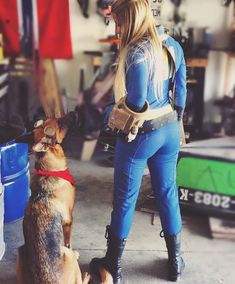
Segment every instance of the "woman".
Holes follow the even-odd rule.
[[[111,224],[107,228],[107,235],[108,245],[106,254],[104,258],[94,258],[90,264],[90,272],[97,273],[100,267],[104,267],[112,274],[114,283],[121,283],[121,258],[131,226],[144,170],[147,164],[150,171],[152,186],[160,216],[164,236],[168,252],[168,260],[169,280],[177,282],[185,265],[180,253],[180,233],[182,225],[176,183],[176,166],[180,143],[179,122],[182,118],[186,97],[186,72],[184,56],[180,45],[170,37],[161,38],[156,28],[156,24],[151,11],[150,0],[116,0],[112,6],[112,14],[116,24],[116,33],[120,34],[120,53],[114,88],[116,102],[125,96],[126,107],[136,113],[144,112],[146,103],[153,109],[160,112],[169,106],[170,99],[169,95],[174,76],[175,85],[174,104],[178,117],[175,111],[173,116],[169,116],[159,124],[159,119],[147,120],[139,130],[136,136],[130,143],[125,139],[127,135],[121,134],[117,137],[114,165],[114,186],[113,209],[111,216]],[[174,61],[174,75],[172,71],[172,61]],[[165,47],[163,52],[163,44]]]

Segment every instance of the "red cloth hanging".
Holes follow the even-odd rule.
[[[41,56],[48,58],[71,58],[72,56],[71,37],[70,28],[69,4],[68,0],[37,0],[38,19],[39,29],[39,52]]]
[[[17,4],[17,0],[0,0],[0,32],[3,33],[4,55],[15,55],[19,54],[20,50],[20,43],[19,28],[18,19]]]
[[[69,0],[37,0],[37,12],[39,35],[39,52],[42,57],[47,58],[65,59],[72,58],[72,52],[70,28]],[[0,0],[0,30],[3,34],[4,48],[4,53],[7,55],[16,55],[20,53],[20,43],[17,0]]]

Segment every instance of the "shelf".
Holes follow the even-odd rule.
[[[194,79],[187,79],[187,84],[197,84],[198,82],[198,80]]]
[[[208,59],[206,58],[188,58],[186,61],[187,68],[188,67],[203,68],[205,68],[208,64]]]

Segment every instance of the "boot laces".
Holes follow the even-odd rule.
[[[109,240],[108,239],[110,234],[110,225],[107,225],[106,228],[105,235],[105,239]]]
[[[160,237],[163,238],[165,237],[165,234],[163,230],[161,230],[160,233]]]

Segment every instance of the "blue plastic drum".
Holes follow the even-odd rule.
[[[1,183],[0,184],[0,260],[1,260],[4,254],[5,250],[4,234],[3,225],[4,221],[3,223],[4,213],[4,198],[3,187]]]
[[[15,138],[24,132],[22,129],[12,127],[8,126],[9,127],[0,127],[0,182],[3,186],[4,190],[4,223],[8,223],[19,219],[23,217],[25,208],[30,195],[29,180],[29,169],[28,148],[28,144],[14,143],[14,138]]]

